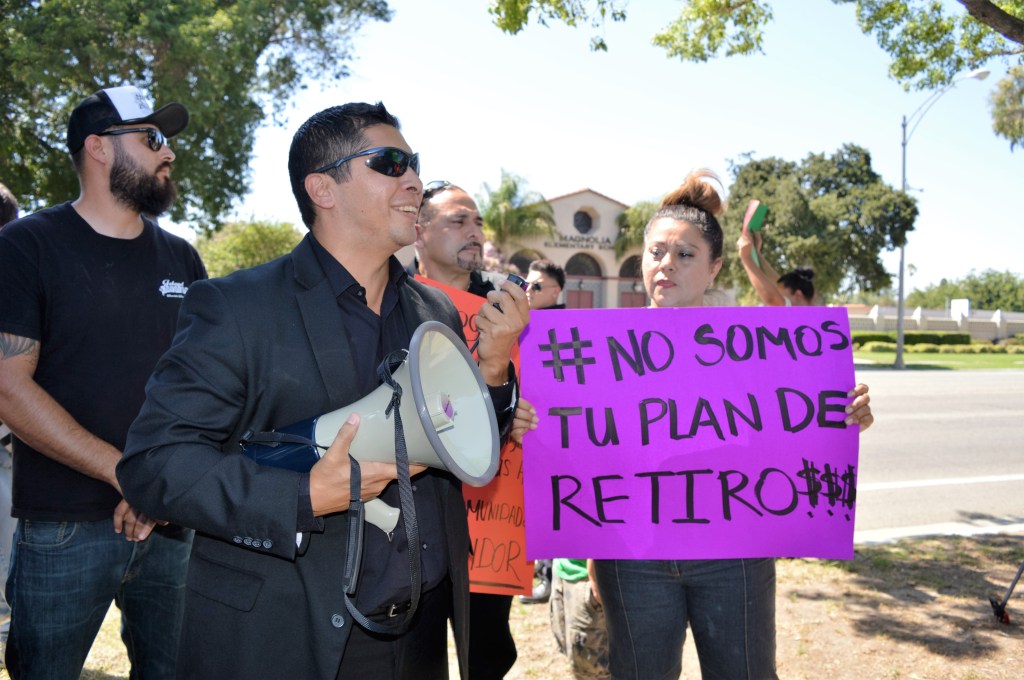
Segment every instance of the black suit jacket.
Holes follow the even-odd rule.
[[[362,396],[346,378],[354,368],[334,295],[307,238],[289,255],[262,266],[191,286],[181,308],[177,336],[148,383],[146,401],[131,430],[117,474],[126,500],[148,515],[197,529],[188,574],[186,609],[179,654],[179,678],[334,678],[353,622],[343,602],[342,574],[349,528],[347,512],[325,517],[324,532],[304,534],[299,548],[296,533],[300,474],[257,464],[241,454],[237,443],[245,429],[270,430],[348,405]],[[453,626],[463,669],[468,635],[468,528],[460,486],[450,474],[432,469],[425,473],[440,477],[437,487],[448,539],[450,572],[453,585]],[[411,334],[421,322],[435,318],[462,335],[459,314],[444,294],[408,278],[400,287],[400,304]]]

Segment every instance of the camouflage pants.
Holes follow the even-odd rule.
[[[611,676],[608,669],[608,640],[603,609],[594,599],[588,579],[584,579],[576,582],[564,581],[554,573],[552,581],[552,593],[550,599],[550,610],[552,629],[560,651],[568,657],[574,678],[578,680],[609,680]]]

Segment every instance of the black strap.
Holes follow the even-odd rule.
[[[358,585],[358,578],[361,568],[365,511],[365,507],[361,497],[361,471],[358,461],[350,455],[351,477],[350,483],[349,530],[348,541],[343,576],[343,582],[344,592],[349,595],[355,594]],[[355,609],[354,616],[360,613]]]
[[[396,634],[404,631],[416,612],[421,594],[420,552],[421,548],[409,467],[408,457],[400,409],[402,386],[393,378],[392,371],[404,360],[407,350],[399,350],[390,354],[378,367],[378,377],[393,390],[391,401],[385,411],[385,416],[395,415],[395,443],[397,474],[402,521],[407,536],[411,590],[410,606],[402,620],[392,625],[382,625],[370,620],[358,610],[350,596],[355,594],[361,562],[364,521],[363,503],[360,498],[360,474],[358,462],[351,458],[352,472],[349,529],[349,547],[344,568],[344,598],[346,607],[356,622],[370,632]]]
[[[241,435],[239,442],[241,445],[258,444],[273,447],[283,443],[305,445],[312,446],[316,448],[326,450],[328,447],[320,445],[314,440],[302,436],[274,431],[258,432],[252,430],[248,430]]]

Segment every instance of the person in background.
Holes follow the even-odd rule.
[[[760,232],[742,232],[736,244],[741,262],[753,287],[766,306],[806,306],[814,304],[815,291],[813,283],[814,271],[808,267],[800,267],[782,276],[777,273],[761,252],[762,237]]]
[[[5,225],[18,217],[19,210],[19,206],[15,197],[11,191],[2,183],[0,183],[0,230]]]
[[[449,182],[441,180],[428,183],[424,189],[417,221],[416,258],[413,269],[422,276],[478,296],[487,296],[500,288],[505,277],[497,273],[483,270],[485,241],[482,217],[475,202],[464,190]],[[518,654],[509,624],[512,595],[471,592],[469,600],[472,631],[469,644],[469,679],[474,680],[501,680],[515,663]]]
[[[6,574],[8,569],[13,535],[16,523],[11,516],[11,486],[12,456],[11,443],[12,437],[9,427],[0,421],[0,573]],[[4,184],[0,183],[0,228],[18,217],[19,207],[14,195]],[[3,667],[3,647],[6,643],[10,620],[10,609],[2,590],[0,590],[0,668]]]
[[[558,302],[565,284],[565,276],[564,269],[550,260],[541,259],[531,262],[526,280],[529,287],[527,293],[531,310],[564,309],[565,305]],[[552,593],[552,560],[535,560],[535,578],[538,582],[534,587],[531,595],[520,595],[519,600],[525,604],[540,604],[547,603]],[[520,409],[530,409],[529,403],[520,399]]]
[[[166,212],[177,195],[171,176],[175,155],[166,141],[187,127],[186,107],[174,102],[154,111],[138,87],[107,87],[83,100],[70,114],[66,141],[82,190],[77,200],[37,212],[5,226],[0,234],[0,415],[14,433],[13,514],[18,520],[5,594],[13,612],[5,659],[12,678],[77,678],[112,600],[121,608],[121,633],[135,677],[174,678],[192,530],[162,523],[125,499],[115,472],[130,426],[143,402],[145,383],[162,353],[170,346],[183,296],[192,285],[207,276],[198,254],[188,242],[159,228],[150,218]]]
[[[499,288],[505,276],[484,269],[486,241],[483,231],[483,220],[475,201],[462,188],[443,180],[429,182],[424,188],[417,223],[416,258],[411,267],[411,272],[455,288],[482,297]]]
[[[776,678],[775,651],[775,561],[771,558],[746,559],[680,560],[594,560],[593,568],[607,623],[611,675],[618,680],[678,679],[682,671],[681,661],[687,626],[692,630],[703,678]],[[721,197],[705,179],[717,179],[711,171],[701,170],[689,175],[683,185],[665,197],[645,228],[642,275],[652,308],[702,306],[705,289],[711,288],[722,265],[722,231],[716,217],[723,209]],[[851,389],[845,424],[863,431],[873,423],[866,384]]]
[[[467,669],[469,539],[465,505],[458,480],[448,471],[410,463],[394,439],[353,445],[360,415],[353,413],[308,472],[262,465],[242,453],[239,442],[248,434],[283,428],[354,403],[379,388],[378,365],[394,352],[408,349],[414,332],[427,320],[438,320],[462,337],[459,312],[441,291],[417,282],[405,272],[394,253],[414,243],[422,190],[418,160],[399,130],[399,122],[380,102],[338,105],[313,114],[293,135],[287,167],[293,194],[309,233],[288,256],[194,286],[184,301],[176,340],[155,370],[117,472],[127,497],[147,512],[196,528],[179,662],[183,678],[312,678],[440,680],[448,677],[447,631],[451,619],[461,673]],[[516,385],[509,356],[529,314],[525,293],[510,281],[490,293],[478,316],[480,369],[500,425],[512,418]],[[379,496],[403,516],[391,534],[358,522],[349,504]],[[360,446],[377,448],[395,462],[355,462]],[[355,573],[359,581],[350,588],[345,575]]]
[[[530,302],[531,310],[552,309],[564,309],[566,305],[558,303],[566,281],[564,269],[550,260],[542,259],[531,262],[526,280],[529,285],[527,293]]]

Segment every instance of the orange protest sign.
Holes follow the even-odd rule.
[[[470,558],[470,588],[471,592],[509,595],[532,593],[533,563],[526,560],[524,512],[524,494],[522,472],[522,448],[511,441],[502,449],[498,471],[493,481],[484,487],[463,486],[463,493],[466,503],[472,550]],[[439,289],[446,293],[459,311],[468,346],[473,347],[477,339],[476,316],[486,299],[418,275],[415,280]],[[519,355],[517,344],[512,359],[518,375]]]

